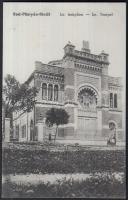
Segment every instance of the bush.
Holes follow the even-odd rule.
[[[111,175],[111,177],[108,173],[105,177],[101,175],[97,175],[96,177],[92,177],[89,179],[79,182],[81,181],[75,181],[71,179],[69,180],[64,179],[60,181],[61,180],[56,181],[58,182],[54,184],[46,183],[48,184],[42,183],[40,183],[36,185],[26,185],[20,184],[22,185],[17,185],[8,181],[3,186],[3,197],[8,197],[12,198],[17,197],[23,198],[22,197],[30,198],[28,197],[35,197],[39,198],[48,197],[73,197],[71,198],[79,197],[83,198],[88,197],[99,197],[106,198],[104,197],[111,198],[124,198],[125,196],[125,181],[124,177],[122,182],[118,181],[120,180],[115,179],[114,175]]]

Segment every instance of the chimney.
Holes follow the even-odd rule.
[[[89,44],[89,42],[84,40],[83,41],[83,46],[81,50],[85,52],[90,53]]]

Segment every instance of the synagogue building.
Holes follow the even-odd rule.
[[[109,55],[103,51],[98,55],[92,54],[87,41],[83,41],[83,45],[81,51],[77,50],[74,45],[69,42],[64,48],[64,55],[62,59],[50,61],[47,65],[39,61],[35,61],[35,69],[31,74],[27,81],[30,86],[34,86],[38,89],[38,93],[34,100],[36,100],[35,105],[32,111],[28,113],[14,113],[13,120],[14,118],[14,137],[19,141],[44,141],[48,136],[50,130],[45,126],[46,112],[51,108],[63,108],[69,113],[69,121],[67,125],[60,125],[57,137],[57,141],[82,141],[91,142],[95,144],[102,141],[106,141],[109,136],[111,128],[116,131],[116,140],[122,143],[125,139],[124,127],[122,119],[122,79],[119,77],[112,77],[108,75],[109,65]],[[54,135],[54,126],[50,132]]]

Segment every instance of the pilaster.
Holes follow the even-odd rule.
[[[44,138],[44,122],[42,121],[38,121],[37,125],[38,131],[38,141],[43,142]]]
[[[9,142],[10,140],[10,118],[5,118],[5,135],[4,140],[5,142]]]

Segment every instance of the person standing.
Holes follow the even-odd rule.
[[[112,127],[114,126],[110,127],[110,133],[109,137],[107,141],[107,145],[116,145],[116,127]]]

